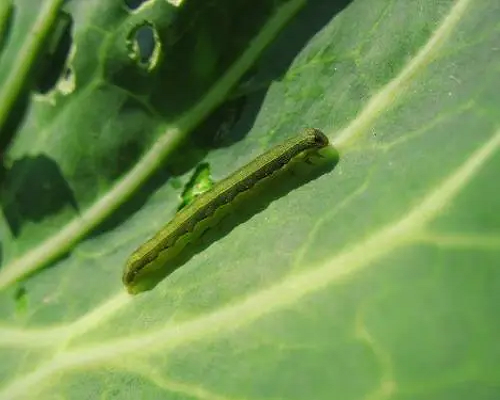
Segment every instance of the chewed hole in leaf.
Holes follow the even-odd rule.
[[[72,43],[72,31],[73,21],[71,16],[67,13],[61,12],[55,24],[52,32],[45,44],[45,48],[40,57],[37,67],[35,87],[40,93],[46,93],[52,89],[61,77],[66,69],[66,62]]]
[[[149,22],[145,22],[133,29],[128,38],[129,55],[133,61],[135,61],[140,67],[148,70],[152,70],[157,65],[161,49],[160,41],[155,27]]]
[[[150,0],[124,0],[124,3],[127,8],[132,11],[133,10],[135,10],[141,6],[141,5]]]
[[[68,94],[72,92],[75,88],[75,75],[72,67],[67,66],[64,71],[61,78],[58,83],[58,87],[61,92],[65,94]]]

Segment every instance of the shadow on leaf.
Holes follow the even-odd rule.
[[[5,179],[2,192],[1,201],[4,215],[14,236],[18,236],[24,223],[28,221],[38,222],[51,215],[55,214],[67,205],[71,206],[74,210],[78,210],[78,205],[71,189],[68,185],[57,164],[49,158],[43,155],[28,156],[14,162],[11,168],[5,172]]]

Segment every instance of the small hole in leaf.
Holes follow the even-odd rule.
[[[140,66],[149,70],[153,68],[157,61],[160,49],[160,43],[154,27],[150,23],[146,23],[137,27],[132,33],[129,40],[130,55],[132,59],[136,61]]]
[[[149,0],[124,0],[124,2],[126,6],[129,10],[134,10],[138,8],[144,3]]]
[[[75,88],[75,76],[71,67],[66,67],[58,83],[58,89],[64,94],[68,94],[72,92]]]
[[[52,31],[47,40],[35,71],[36,75],[35,86],[38,91],[42,93],[46,93],[51,90],[59,79],[65,68],[66,60],[68,56],[72,42],[72,37],[71,33],[72,29],[73,21],[70,15],[64,12],[61,12],[53,27]]]

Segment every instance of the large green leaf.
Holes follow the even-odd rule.
[[[288,0],[255,10],[256,1],[187,2],[179,7],[151,0],[132,13],[117,1],[70,2],[74,39],[69,61],[71,73],[46,95],[32,95],[4,158],[1,234],[0,398],[53,399],[64,398],[341,399],[492,399],[500,397],[500,261],[500,193],[497,171],[500,166],[500,24],[500,4],[493,0],[417,1],[355,0],[342,10],[330,0],[311,1],[291,20],[304,2]],[[323,129],[341,154],[336,168],[282,196],[192,257],[151,291],[129,297],[120,281],[126,256],[174,215],[193,168],[204,159],[217,180],[307,125]],[[196,128],[229,95],[230,88],[254,65],[253,83],[280,77],[264,92],[249,94],[235,124],[212,152],[195,140],[208,133]],[[9,96],[23,96],[22,86],[2,92],[21,58],[32,28],[45,16],[18,0],[0,63],[0,107],[15,107]],[[132,57],[131,32],[150,23],[162,45],[157,64],[145,68]],[[190,134],[194,141],[181,151],[178,144]],[[57,1],[46,0],[43,9],[57,8]],[[272,41],[261,59],[260,51]]]

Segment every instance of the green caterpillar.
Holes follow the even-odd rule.
[[[303,157],[307,161],[307,155],[317,151],[329,145],[328,138],[319,129],[309,128],[297,136],[288,140],[264,153],[226,178],[217,183],[209,190],[198,197],[191,203],[179,211],[174,218],[150,239],[133,252],[127,260],[123,275],[123,282],[130,294],[140,292],[141,282],[151,274],[163,268],[169,260],[177,256],[187,244],[195,240],[208,228],[217,222],[212,218],[216,212],[228,205],[240,194],[248,191],[260,181],[280,170],[298,156]]]

